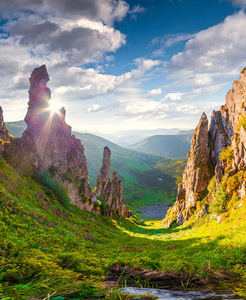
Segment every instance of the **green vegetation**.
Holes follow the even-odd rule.
[[[1,280],[0,289],[0,298],[5,300],[28,299],[60,299],[64,300],[77,298],[100,299],[101,295],[105,295],[105,299],[134,299],[129,296],[122,295],[117,290],[108,289],[104,282],[114,269],[127,267],[129,271],[118,278],[118,286],[123,286],[133,280],[138,287],[144,284],[140,276],[132,275],[130,270],[136,268],[163,271],[168,271],[169,275],[176,278],[175,284],[177,288],[194,288],[202,285],[207,288],[236,290],[240,294],[246,295],[246,271],[245,266],[246,254],[245,225],[246,201],[242,202],[239,210],[239,200],[232,197],[227,206],[231,209],[223,215],[223,222],[219,225],[216,220],[209,221],[210,215],[203,219],[196,221],[194,216],[189,223],[177,228],[169,229],[162,228],[162,222],[153,222],[141,223],[135,219],[125,220],[121,218],[112,219],[86,212],[72,205],[61,200],[63,194],[56,194],[48,173],[43,175],[46,179],[43,186],[29,178],[20,175],[2,160],[0,160],[0,276]],[[147,297],[142,299],[152,299]]]
[[[177,185],[181,183],[182,181],[182,177],[184,169],[186,165],[187,161],[186,159],[181,160],[169,159],[170,160],[165,159],[165,160],[158,161],[155,166],[156,169],[160,170],[164,173],[174,177],[176,178],[176,183]]]
[[[212,202],[211,203],[209,208],[211,213],[213,213],[217,215],[219,215],[225,212],[227,207],[228,197],[228,195],[225,189],[225,184],[223,183],[221,183],[218,190],[217,191]]]
[[[226,166],[226,170],[224,171],[228,172],[232,167],[232,163],[234,152],[234,151],[230,145],[229,147],[222,149],[222,150],[219,157],[220,161]]]
[[[237,128],[238,132],[240,129],[242,125],[243,127],[246,131],[246,116],[244,113],[243,115],[242,113],[241,118],[238,123]]]
[[[177,186],[174,179],[181,178],[182,174],[182,164],[180,165],[174,160],[163,160],[159,166],[158,161],[163,158],[160,156],[143,153],[138,152],[134,150],[124,148],[98,136],[91,134],[86,134],[75,132],[74,133],[78,139],[79,138],[84,146],[89,173],[89,181],[92,187],[95,187],[98,174],[99,174],[102,163],[103,150],[104,146],[108,146],[112,150],[111,161],[111,172],[117,170],[119,178],[123,180],[125,203],[129,206],[132,211],[136,211],[139,207],[164,202],[168,204],[174,202],[176,195]],[[8,128],[13,135],[20,136],[21,132],[25,130],[25,122],[23,121],[17,122],[7,123]],[[63,179],[66,179],[76,183],[76,180],[69,170],[66,174],[63,174]],[[52,175],[56,172],[55,167],[51,167],[50,172]],[[179,139],[186,139],[185,136],[180,136]],[[173,177],[172,172],[176,175]],[[154,166],[158,163],[158,167]],[[163,180],[158,180],[159,177]],[[175,169],[177,165],[177,171]]]

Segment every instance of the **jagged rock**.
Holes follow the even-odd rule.
[[[226,113],[226,118],[222,113],[227,110],[221,108],[221,111],[213,111],[211,115],[211,122],[209,132],[210,138],[211,156],[213,163],[218,165],[220,163],[219,159],[219,155],[222,149],[230,145],[231,145],[231,135],[233,135],[233,129],[232,131],[231,126],[232,125],[227,122],[228,115]]]
[[[211,123],[209,131],[209,140],[207,137],[206,131],[207,121],[205,115],[201,116],[204,121],[200,121],[193,138],[188,160],[184,173],[182,184],[179,188],[176,202],[169,212],[164,222],[166,226],[170,226],[174,221],[181,224],[189,218],[189,214],[192,213],[192,207],[196,205],[196,202],[205,191],[207,186],[212,175],[209,171],[211,166],[211,162],[208,158],[208,148],[210,148],[210,157],[214,165],[216,165],[214,174],[216,179],[216,187],[215,192],[218,188],[223,176],[229,178],[241,170],[246,173],[246,68],[242,71],[238,80],[234,81],[232,89],[227,93],[225,106],[221,106],[220,111],[213,111],[211,117]],[[242,198],[246,196],[245,187],[245,174],[237,190],[238,195]],[[223,161],[219,162],[219,156],[222,150],[230,145],[231,147],[228,151],[228,157]],[[213,201],[215,194],[209,194],[206,201],[208,204]],[[197,177],[197,171],[199,163],[202,167],[202,171]],[[197,214],[197,218],[202,214],[202,210]],[[209,147],[206,146],[209,141]]]
[[[123,188],[122,181],[118,178],[116,170],[112,173],[112,179],[110,179],[110,167],[111,163],[110,158],[111,152],[108,146],[104,148],[103,164],[98,177],[95,193],[92,190],[88,181],[88,173],[86,160],[83,146],[80,140],[75,137],[71,132],[71,128],[65,121],[66,112],[63,106],[58,113],[52,113],[49,103],[51,96],[51,92],[47,85],[49,78],[45,64],[32,72],[30,79],[30,83],[28,109],[25,119],[27,129],[23,133],[21,138],[11,139],[8,131],[3,121],[2,110],[0,107],[0,138],[4,141],[12,141],[5,147],[0,148],[6,160],[22,172],[29,175],[37,172],[42,173],[49,170],[53,180],[58,182],[67,189],[68,194],[72,204],[76,205],[81,209],[99,214],[103,213],[108,216],[115,214],[122,215],[123,197]],[[101,196],[105,199],[105,203],[107,208],[106,213],[95,196]],[[131,212],[125,208],[124,215],[130,216]]]
[[[191,148],[188,154],[188,160],[183,174],[182,185],[179,186],[178,191],[177,198],[173,208],[168,212],[167,216],[164,220],[164,224],[168,227],[175,221],[179,226],[189,219],[192,214],[192,211],[196,205],[197,201],[201,200],[207,192],[207,186],[212,176],[211,169],[212,165],[210,155],[210,143],[208,129],[208,121],[205,113],[203,113],[201,117],[200,121],[193,135],[191,144]]]
[[[224,174],[224,167],[220,165],[216,165],[215,170],[216,185],[216,189],[218,188],[219,184],[221,181]]]
[[[10,139],[10,134],[8,130],[4,121],[3,115],[3,111],[1,105],[0,107],[0,153],[2,153],[4,150],[4,142],[9,142],[11,138]],[[0,155],[1,158],[1,154]]]
[[[129,206],[123,205],[122,210],[122,214],[123,218],[128,218],[133,217],[133,214],[131,210],[130,212]]]
[[[245,113],[246,100],[246,88],[245,90],[246,84],[246,69],[242,70],[241,74],[238,80],[233,82],[233,85],[231,90],[229,90],[226,96],[226,101],[225,108],[228,109],[229,120],[231,123],[234,130],[236,129],[239,121],[242,114]]]
[[[10,141],[10,134],[4,121],[3,115],[3,111],[1,105],[0,108],[0,139],[4,141]]]
[[[53,177],[56,181],[60,182],[67,190],[72,203],[85,210],[92,210],[93,204],[85,203],[82,197],[93,198],[93,193],[88,181],[88,173],[86,160],[83,147],[80,140],[76,139],[71,133],[71,127],[66,124],[65,119],[65,109],[63,108],[57,113],[53,113],[49,108],[49,101],[52,94],[46,85],[49,79],[45,64],[32,72],[30,79],[30,83],[28,109],[25,119],[28,128],[22,133],[23,148],[27,144],[34,143],[36,150],[35,156],[30,153],[30,161],[41,173],[46,171],[52,167],[56,167],[56,172],[54,172]]]
[[[111,152],[109,148],[105,146],[103,154],[102,166],[100,170],[100,173],[97,178],[97,182],[95,190],[95,195],[96,197],[101,196],[104,198],[105,202],[111,209],[117,213],[117,214],[122,215],[123,197],[123,188],[122,181],[118,178],[117,173],[116,171],[113,171],[112,175],[112,179],[110,179],[110,173],[111,159],[110,161]],[[108,212],[109,215],[112,215],[112,212]]]

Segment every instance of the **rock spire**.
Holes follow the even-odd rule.
[[[187,164],[184,171],[182,184],[178,189],[177,199],[174,205],[169,211],[164,221],[164,225],[169,226],[175,221],[180,225],[191,217],[197,206],[197,202],[203,198],[204,199],[202,209],[197,213],[196,218],[207,213],[212,202],[216,200],[216,194],[220,189],[227,192],[229,197],[232,192],[240,199],[246,195],[246,96],[246,68],[244,68],[238,80],[233,82],[232,89],[227,92],[225,105],[221,106],[220,111],[212,111],[210,128],[207,132],[208,123],[204,113],[195,131]],[[208,191],[208,183],[214,175],[213,188],[214,193]],[[203,197],[207,194],[207,197]]]
[[[201,200],[205,195],[207,190],[207,186],[212,176],[210,169],[211,169],[210,148],[208,128],[208,121],[207,117],[204,112],[201,117],[198,125],[195,130],[191,143],[191,148],[188,154],[188,159],[183,175],[182,184],[178,188],[177,198],[173,208],[171,208],[169,212],[165,221],[165,226],[170,226],[175,220],[180,226],[183,222],[188,220],[192,213],[192,209],[196,206],[197,201]]]
[[[111,162],[110,158],[111,156],[111,152],[109,148],[105,146],[103,154],[102,166],[100,170],[100,173],[97,178],[97,182],[95,190],[95,196],[97,197],[101,195],[104,199],[106,204],[111,208],[111,210],[115,211],[117,214],[122,215],[122,208],[124,199],[123,196],[123,188],[122,181],[118,178],[117,173],[116,171],[113,171],[112,176],[112,180],[110,177],[110,170]],[[108,211],[108,215],[112,215],[112,211]]]
[[[80,140],[75,137],[71,132],[71,128],[65,121],[66,112],[64,106],[58,113],[53,113],[50,109],[49,103],[51,96],[51,92],[47,85],[49,78],[45,64],[32,72],[30,79],[30,83],[28,109],[25,119],[27,126],[20,139],[15,139],[15,147],[10,147],[5,152],[5,156],[7,160],[22,171],[30,171],[33,167],[40,173],[50,171],[52,178],[66,188],[72,204],[76,205],[84,210],[94,212],[98,214],[103,213],[102,208],[93,202],[95,195],[92,190],[88,181],[88,174],[86,158],[84,154],[84,148]],[[109,176],[110,172],[110,158],[111,152],[109,148],[105,146],[103,157],[103,163],[98,180],[96,196],[102,196],[108,206],[108,210],[107,214],[112,215],[113,210],[117,214],[122,215],[123,197],[123,190],[122,183],[117,176],[115,171],[111,180]],[[3,139],[8,139],[8,132],[2,118],[2,110],[0,110],[0,136]],[[14,155],[15,159],[11,159]]]

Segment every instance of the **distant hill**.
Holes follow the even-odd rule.
[[[154,167],[161,158],[157,156],[139,152],[130,149],[124,148],[107,140],[92,134],[75,132],[74,133],[78,139],[79,138],[84,146],[86,155],[89,173],[89,180],[92,186],[95,186],[97,176],[102,164],[103,147],[107,146],[112,150],[111,162],[111,170],[117,170],[119,177],[123,180],[125,203],[130,205],[132,209],[145,205],[154,203],[169,202],[173,200],[175,196],[177,187],[175,182],[176,178],[168,174],[163,173],[162,170]]]
[[[129,148],[138,151],[145,153],[153,154],[161,157],[170,159],[171,158],[186,158],[191,144],[192,133],[189,132],[188,134],[168,135],[155,135],[147,138],[138,143],[129,146]]]
[[[193,135],[193,133],[195,130],[196,129],[193,129],[189,130],[183,130],[176,133],[176,135]]]
[[[11,134],[12,135],[16,137],[20,137],[22,132],[27,128],[26,124],[23,119],[23,121],[7,122],[6,123],[7,127]]]
[[[89,173],[89,180],[92,187],[94,187],[96,183],[96,179],[101,167],[102,163],[103,148],[107,146],[112,150],[111,162],[111,171],[117,170],[119,177],[123,180],[125,203],[130,205],[133,210],[141,206],[155,203],[168,202],[170,203],[175,197],[177,187],[175,181],[177,177],[164,173],[161,168],[155,168],[155,166],[163,157],[125,148],[118,145],[96,135],[87,133],[73,132],[77,138],[79,138],[84,146]],[[19,138],[26,127],[25,121],[19,121],[17,122],[8,122],[7,126],[11,134]]]

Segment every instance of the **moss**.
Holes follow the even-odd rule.
[[[227,192],[230,193],[231,193],[239,188],[240,183],[243,176],[243,171],[240,171],[238,172],[234,175],[228,178],[226,184],[227,188]]]
[[[232,162],[234,154],[234,151],[232,147],[230,145],[229,147],[222,149],[222,150],[219,157],[220,161],[223,162],[226,167],[226,172],[228,172],[232,167]]]
[[[246,114],[242,114],[237,126],[237,131],[239,132],[241,127],[243,127],[246,131]]]
[[[53,176],[58,172],[59,168],[57,166],[53,166],[53,165],[47,170],[50,172],[51,176]]]

